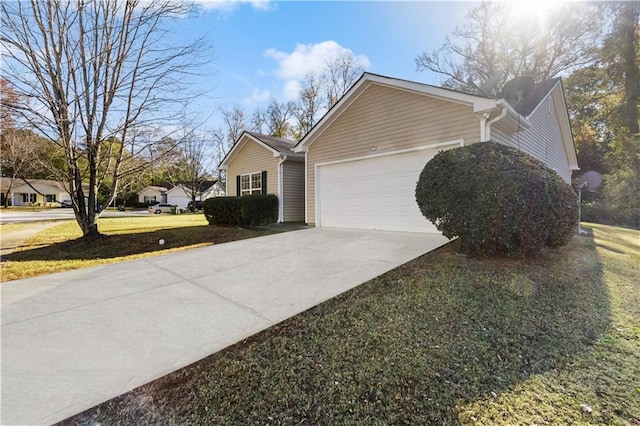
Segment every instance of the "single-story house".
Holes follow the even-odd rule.
[[[147,186],[138,192],[138,202],[142,203],[153,204],[159,202],[163,203],[167,203],[167,193],[168,189],[164,187],[158,186]]]
[[[578,169],[577,161],[562,84],[559,78],[536,83],[530,78],[517,78],[506,83],[499,97],[482,96],[369,73],[365,73],[292,150],[294,154],[288,151],[291,141],[247,132],[243,133],[220,165],[227,171],[227,194],[276,193],[285,207],[293,202],[296,221],[300,216],[300,205],[304,207],[304,222],[316,226],[419,232],[438,232],[434,225],[421,215],[415,200],[415,185],[424,166],[438,151],[491,140],[517,148],[541,160],[570,184],[572,171]],[[279,221],[293,220],[286,209]],[[299,175],[304,164],[304,176]]]
[[[220,169],[225,170],[227,175],[226,192],[227,196],[237,196],[255,194],[274,194],[278,196],[279,202],[279,222],[295,222],[304,220],[304,194],[305,156],[304,152],[294,153],[291,149],[296,145],[296,141],[245,131],[238,138],[230,150],[220,164]]]
[[[62,201],[71,199],[68,191],[62,184],[54,180],[42,179],[15,179],[11,185],[11,178],[7,177],[0,177],[1,195],[0,205],[4,205],[5,196],[9,198],[9,205],[14,206],[41,206],[58,207]]]
[[[415,185],[425,164],[441,150],[492,140],[515,147],[541,160],[570,184],[571,172],[578,169],[577,160],[561,80],[555,79],[536,83],[526,78],[514,79],[506,84],[499,98],[474,95],[415,82],[365,73],[294,148],[294,152],[305,155],[305,223],[317,226],[421,232],[437,232],[435,226],[421,215],[415,200]]]

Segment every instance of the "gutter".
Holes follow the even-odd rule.
[[[486,122],[484,132],[484,136],[483,141],[491,141],[491,125],[505,117],[507,115],[508,109],[502,100],[501,100],[496,104],[501,106],[501,111],[499,115],[488,121],[483,117]]]

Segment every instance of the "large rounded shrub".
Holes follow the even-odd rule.
[[[572,188],[562,180],[558,174],[533,157],[513,148],[493,142],[485,142],[439,152],[423,169],[416,187],[416,200],[423,215],[433,223],[448,238],[459,237],[462,251],[471,254],[482,254],[516,256],[537,254],[544,246],[556,247],[566,243],[571,237],[577,224],[577,208],[576,195]]]

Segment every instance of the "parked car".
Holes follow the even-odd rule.
[[[69,208],[73,207],[72,201],[70,200],[64,200],[60,202],[60,207],[63,208]]]
[[[157,203],[153,205],[148,207],[148,211],[151,213],[157,214],[166,213],[171,213],[172,209],[173,208],[177,208],[179,207],[171,204],[163,203]]]
[[[197,200],[196,199],[195,204],[196,211],[199,211],[203,209],[203,201],[199,200]],[[192,210],[192,201],[189,201],[187,206],[187,210],[190,211]]]

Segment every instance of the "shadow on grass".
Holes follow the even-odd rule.
[[[469,260],[456,254],[455,243],[417,259],[367,283],[190,366],[71,418],[61,424],[255,424],[299,424],[304,421],[313,424],[456,424],[462,420],[461,406],[512,389],[535,374],[568,370],[575,359],[589,349],[610,324],[609,297],[602,278],[602,267],[591,237],[576,238],[569,247],[534,260]]]
[[[268,234],[271,232],[203,225],[202,226],[184,227],[158,230],[149,232],[111,235],[106,235],[100,238],[88,241],[81,238],[60,243],[55,243],[42,247],[15,252],[2,257],[4,261],[22,262],[43,260],[48,261],[83,260],[108,259],[154,252],[164,250],[191,246],[201,244],[216,244]],[[159,244],[162,239],[164,244]]]

